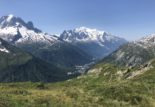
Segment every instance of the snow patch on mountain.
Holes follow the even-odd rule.
[[[139,40],[133,42],[134,44],[140,46],[144,48],[152,47],[155,46],[155,34],[151,34],[151,35],[146,36],[142,38]]]
[[[2,52],[9,53],[9,51],[5,48],[0,48],[1,53]]]
[[[14,16],[11,14],[9,16],[8,14],[7,22],[10,22],[11,20]]]
[[[149,43],[147,42],[154,43],[155,43],[155,34],[150,34],[152,35],[149,35],[145,37],[144,37],[138,41],[141,41],[139,42]]]
[[[10,34],[15,35],[17,34],[17,28],[13,27],[8,27],[0,29],[0,34],[5,34],[3,35],[8,34],[12,35]]]
[[[8,50],[3,46],[1,40],[0,42],[0,51],[2,52],[9,53],[9,50]]]

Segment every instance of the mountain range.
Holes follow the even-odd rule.
[[[32,22],[24,22],[21,18],[13,16],[14,15],[7,15],[9,16],[4,16],[1,18],[0,19],[0,37],[11,44],[24,50],[43,60],[44,60],[49,63],[55,64],[57,66],[64,68],[74,68],[75,65],[83,65],[87,63],[91,62],[91,56],[77,48],[76,47],[66,43],[62,41],[57,37],[56,36],[45,33],[44,33],[40,30],[34,27]]]
[[[81,107],[81,105],[87,107],[154,107],[155,97],[155,77],[155,34],[149,35],[138,40],[129,42],[122,38],[113,35],[104,31],[82,27],[77,28],[70,30],[65,30],[58,36],[46,33],[35,27],[31,21],[25,22],[22,18],[11,15],[0,17],[0,82],[6,82],[7,84],[0,84],[0,105],[8,107],[11,105],[14,107],[21,106],[34,106],[47,107],[51,106],[58,107]],[[50,83],[48,82],[58,82],[56,83]],[[13,83],[7,83],[9,82],[15,82]]]
[[[68,74],[74,74],[73,77],[79,75],[80,71],[83,71],[87,69],[91,69],[91,62],[93,65],[104,64],[102,65],[109,63],[121,67],[133,68],[142,66],[143,65],[148,64],[149,61],[155,57],[155,47],[154,49],[155,43],[155,36],[154,34],[144,37],[138,41],[128,42],[124,39],[113,35],[104,31],[101,31],[96,29],[92,29],[84,27],[76,28],[72,30],[65,30],[59,35],[61,36],[52,35],[45,33],[39,29],[35,27],[31,21],[27,22],[20,18],[12,15],[7,15],[9,16],[4,16],[0,18],[0,36],[1,40],[10,47],[13,47],[12,50],[19,50],[25,54],[29,56],[33,60],[26,60],[27,62],[23,62],[23,64],[29,63],[31,61],[32,65],[27,64],[27,68],[34,68],[40,64],[38,72],[33,69],[29,70],[29,72],[35,72],[36,75],[45,75],[40,73],[38,73],[44,71],[46,75],[47,74],[52,76],[54,75],[62,78],[56,80],[63,80],[71,78]],[[27,81],[29,80],[35,81],[55,81],[52,79],[42,79],[46,77],[41,77],[37,79],[34,74],[32,77],[27,76],[27,79],[20,77],[12,76],[16,79],[7,79],[10,81],[19,81],[22,78],[24,79],[20,81]],[[0,50],[2,53],[7,55],[5,60],[10,58],[11,50],[2,45]],[[13,72],[8,63],[8,60],[2,69],[7,70],[9,74]],[[15,61],[16,68],[18,73],[17,66],[25,66]],[[44,66],[48,66],[46,68],[50,70],[47,73],[46,69],[42,70]],[[19,60],[16,56],[12,58],[18,61]],[[28,56],[23,56],[22,56],[24,60]],[[3,74],[8,75],[6,71],[6,74],[4,72]],[[53,74],[54,70],[57,72]],[[8,78],[12,78],[9,75]],[[16,54],[15,52],[11,54]],[[22,76],[23,74],[19,75]],[[34,80],[31,79],[35,78]],[[6,76],[1,76],[4,77]]]
[[[73,30],[66,30],[59,36],[53,35],[46,33],[35,27],[31,21],[27,22],[25,22],[22,18],[14,16],[15,15],[7,15],[9,16],[4,16],[0,18],[0,38],[7,42],[10,45],[20,49],[31,56],[33,56],[37,59],[40,60],[40,71],[42,68],[42,64],[47,66],[51,65],[56,69],[61,69],[59,70],[55,70],[58,74],[59,72],[61,77],[63,74],[63,79],[69,78],[68,77],[67,73],[72,72],[74,73],[71,74],[80,75],[75,73],[74,72],[79,71],[88,68],[89,63],[91,63],[98,60],[103,58],[115,50],[121,45],[127,42],[125,39],[117,37],[105,32],[94,29],[92,29],[84,27],[77,28]],[[41,79],[44,81],[53,81],[50,79]],[[23,79],[23,81],[32,80],[30,79]],[[34,81],[39,81],[39,79],[34,79]],[[81,67],[83,66],[85,67],[86,64],[86,68]],[[22,77],[17,77],[20,78],[24,78]],[[38,72],[39,74],[39,69]],[[64,72],[61,71],[63,70]],[[37,76],[37,71],[36,74]]]
[[[101,31],[96,29],[92,29],[84,27],[76,28],[72,30],[65,30],[58,36],[45,33],[39,29],[35,27],[31,21],[27,22],[20,18],[12,15],[7,15],[9,16],[4,16],[0,18],[0,38],[4,43],[1,47],[0,51],[4,54],[6,54],[6,65],[4,62],[4,69],[2,65],[2,70],[4,70],[2,74],[8,75],[14,72],[18,72],[19,65],[23,67],[23,69],[29,68],[34,68],[32,69],[28,69],[31,73],[35,72],[35,75],[29,76],[29,74],[26,78],[22,77],[27,70],[23,73],[21,71],[21,75],[17,76],[8,77],[7,79],[4,79],[4,81],[29,81],[27,80],[33,81],[56,81],[68,79],[75,76],[80,75],[80,71],[85,71],[83,70],[91,69],[92,64],[94,66],[99,64],[103,65],[109,63],[121,67],[133,68],[143,66],[153,59],[155,56],[154,51],[155,53],[155,36],[154,34],[144,37],[138,41],[128,42],[124,39],[113,35],[104,31]],[[11,54],[16,54],[19,52],[15,50],[20,50],[23,54],[22,58],[27,61],[19,63],[18,60],[19,60],[16,56],[12,58],[17,61],[14,62],[16,68],[12,68],[12,65],[9,66],[7,58],[8,59],[14,55],[10,56],[9,57],[11,50],[7,48],[4,44],[8,45],[6,46],[13,47],[14,53]],[[55,80],[55,78],[49,79],[50,76],[54,76],[58,78]],[[38,63],[39,65],[37,72],[35,71],[36,67]],[[48,70],[43,69],[46,65]],[[26,60],[27,57],[32,60]],[[5,70],[9,71],[4,73]],[[32,65],[28,64],[32,62]],[[2,76],[3,78],[8,76]],[[26,68],[24,67],[26,63]],[[39,75],[38,78],[36,75]],[[45,75],[45,77],[40,77],[43,76]],[[73,74],[70,76],[68,75]]]

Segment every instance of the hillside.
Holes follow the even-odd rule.
[[[102,62],[101,63],[105,62],[106,63],[110,63],[114,64],[118,66],[125,66],[129,67],[142,66],[140,65],[144,64],[155,57],[155,45],[154,43],[155,39],[155,35],[153,34],[148,36],[147,36],[140,39],[141,40],[134,41],[120,47],[116,51],[112,53],[101,61],[98,63]]]
[[[155,91],[154,93],[155,85],[154,83],[155,79],[154,80],[155,72],[154,74],[155,66],[155,61],[153,61],[150,66],[152,66],[152,67],[142,74],[138,75],[133,78],[127,79],[120,78],[118,75],[113,75],[117,73],[116,72],[116,71],[123,70],[128,70],[124,68],[117,68],[116,66],[108,64],[104,65],[98,65],[93,68],[95,69],[99,67],[103,67],[102,68],[101,72],[89,72],[89,74],[81,76],[76,79],[70,80],[65,82],[57,83],[50,83],[46,84],[42,83],[18,83],[4,84],[0,84],[0,104],[4,107],[9,107],[10,105],[13,107],[20,106],[25,107],[29,106],[32,107],[36,106],[37,107],[77,107],[112,107],[155,107],[155,96],[154,98]],[[114,76],[112,78],[110,75],[105,76],[105,72],[107,72],[111,71],[110,74]]]
[[[29,81],[38,82],[36,81],[51,82],[59,81],[67,79],[67,73],[63,70],[55,66],[35,57],[30,54],[19,49],[11,45],[4,41],[5,40],[0,39],[0,76],[0,82],[16,82],[21,81],[19,82]]]

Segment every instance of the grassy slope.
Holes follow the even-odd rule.
[[[111,73],[115,73],[116,69],[121,69],[111,65],[106,64],[108,65],[98,65],[95,67],[102,66],[104,70],[100,73],[96,74],[91,74],[84,76],[79,77],[81,78],[71,80],[65,82],[44,84],[42,83],[30,83],[32,82],[24,83],[12,83],[0,84],[0,107],[10,107],[10,105],[13,107],[155,107],[155,68],[153,68],[141,75],[134,78],[130,80],[121,80],[121,81],[116,77],[111,79],[110,80],[111,76],[104,76],[104,72],[109,71],[111,71]],[[153,62],[153,66],[155,66],[155,62]]]

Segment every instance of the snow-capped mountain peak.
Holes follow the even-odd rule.
[[[31,21],[27,22],[26,22],[22,19],[19,17],[17,17],[13,15],[7,15],[9,16],[4,16],[0,18],[0,37],[5,40],[9,42],[14,44],[21,43],[32,43],[37,42],[48,43],[50,44],[56,41],[58,39],[54,36],[52,36],[46,33],[44,33],[40,30],[34,27],[33,23]]]
[[[69,42],[86,42],[95,41],[99,43],[100,45],[104,45],[102,44],[106,41],[113,41],[113,40],[117,41],[122,38],[117,37],[105,32],[106,31],[101,31],[96,29],[92,29],[84,27],[79,27],[81,28],[77,28],[72,30],[67,30],[63,32],[60,36],[60,38],[61,38],[66,41]]]
[[[14,15],[11,14],[7,16],[2,16],[0,19],[0,26],[1,28],[14,26],[18,23],[23,25],[23,23],[26,24],[22,19],[14,16]]]
[[[36,32],[40,32],[42,31],[34,27],[32,22],[30,21],[26,23],[26,22],[19,17],[13,16],[15,15],[9,14],[11,15],[1,17],[0,20],[0,28],[12,27],[16,27],[20,28],[21,27],[25,27],[30,30],[34,30]]]
[[[105,32],[106,31],[101,31],[96,29],[92,29],[84,27],[79,27],[81,28],[77,28],[72,30],[65,30],[60,36],[61,39],[65,41],[73,44],[77,46],[85,51],[90,52],[88,53],[92,53],[92,55],[96,57],[99,57],[104,58],[102,57],[110,53],[116,49],[121,45],[127,42],[125,39],[115,36]]]
[[[84,38],[82,39],[86,41],[87,40],[98,40],[102,34],[103,35],[105,32],[104,31],[100,31],[96,29],[92,29],[84,27],[79,27],[81,28],[77,28],[72,31],[80,35],[83,35]],[[77,38],[79,39],[81,38],[78,38],[78,35]]]
[[[103,35],[104,33],[104,31],[100,31],[96,29],[92,29],[84,27],[82,27],[74,29],[75,32],[84,33],[88,34],[89,35]]]

